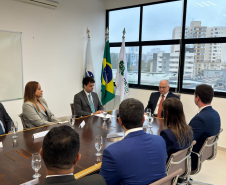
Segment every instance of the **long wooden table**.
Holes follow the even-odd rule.
[[[0,185],[14,185],[24,183],[33,179],[32,176],[35,173],[31,166],[31,154],[39,151],[42,146],[43,138],[33,139],[32,134],[52,129],[50,128],[61,126],[60,124],[53,124],[45,126],[36,128],[23,131],[17,133],[18,139],[13,139],[11,134],[0,136],[0,140],[3,144],[3,148],[0,148]],[[109,145],[122,139],[123,138],[115,138],[107,139],[107,134],[112,133],[123,132],[122,128],[119,124],[117,120],[117,115],[116,111],[109,112],[114,116],[111,123],[107,120],[105,125],[103,125],[103,118],[95,116],[84,117],[76,119],[75,123],[73,127],[79,133],[80,137],[80,152],[82,156],[80,160],[74,170],[74,174],[96,164],[102,159],[102,157],[98,158],[94,155],[97,151],[95,148],[95,137],[98,135],[102,135],[103,139],[103,146],[100,153],[102,153],[104,148],[105,148]],[[152,133],[158,136],[163,127],[163,120],[154,118],[153,122]],[[42,165],[39,171],[41,175],[40,182],[44,181],[46,174],[46,168],[44,163],[42,160]],[[86,124],[83,128],[79,128],[79,126],[84,119]],[[143,124],[147,124],[146,122]],[[68,123],[64,123],[68,125]]]

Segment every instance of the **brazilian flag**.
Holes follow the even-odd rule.
[[[105,47],[103,59],[102,69],[101,80],[101,90],[102,94],[101,99],[102,104],[104,105],[115,97],[114,91],[114,87],[113,78],[112,69],[110,53],[109,41],[107,41]]]

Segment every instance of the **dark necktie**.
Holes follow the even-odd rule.
[[[158,113],[157,117],[160,118],[161,118],[162,108],[162,104],[164,100],[164,95],[162,95],[162,98],[159,104]]]

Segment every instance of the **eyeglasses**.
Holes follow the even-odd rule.
[[[163,87],[159,86],[159,89],[166,89],[168,87]]]

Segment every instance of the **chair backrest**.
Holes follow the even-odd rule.
[[[170,157],[166,166],[166,175],[170,175],[171,174],[179,169],[182,169],[180,176],[182,177],[186,177],[189,176],[191,170],[190,165],[190,156],[193,146],[194,144],[195,146],[196,141],[193,141],[190,147],[189,147],[185,149],[172,154]]]
[[[72,115],[75,115],[74,106],[74,104],[72,103],[70,104],[71,108]]]
[[[25,123],[24,119],[23,118],[23,114],[22,113],[18,115],[20,117],[23,127],[24,130],[28,128]]]
[[[180,169],[171,174],[149,185],[176,185],[177,183],[178,178],[181,173],[182,173],[182,169]]]
[[[177,93],[173,93],[178,96],[179,96],[179,99],[181,99],[181,94]]]
[[[196,174],[201,170],[202,162],[204,162],[206,160],[211,160],[215,158],[217,153],[217,142],[219,139],[219,137],[220,133],[224,130],[221,128],[219,133],[217,135],[213,136],[207,138],[204,143],[199,152],[200,153],[191,152],[197,155],[198,157],[198,161],[197,168],[191,172],[192,175]]]

